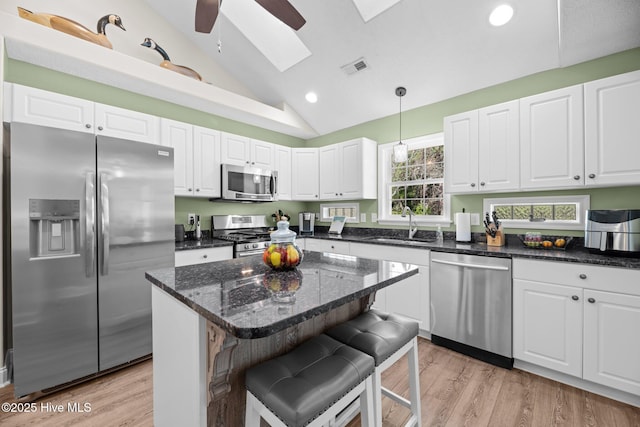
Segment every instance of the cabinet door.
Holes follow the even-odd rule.
[[[13,84],[12,89],[13,100],[12,105],[12,120],[16,122],[29,123],[44,126],[90,133],[94,133],[94,102],[20,85]]]
[[[322,147],[318,149],[319,157],[319,188],[321,200],[328,200],[340,198],[340,188],[342,180],[341,171],[342,171],[341,162],[341,148],[340,144],[333,144],[331,145]]]
[[[318,148],[294,148],[292,151],[292,186],[293,200],[318,200],[319,186],[319,175]]]
[[[363,164],[366,160],[363,155],[363,144],[361,140],[354,140],[345,142],[340,144],[341,157],[340,159],[341,177],[339,196],[343,199],[358,199],[363,198]]]
[[[584,144],[583,121],[583,94],[582,85],[578,85],[520,99],[520,115],[521,149],[520,160],[521,176],[520,185],[521,189],[568,188],[584,185]]]
[[[582,290],[577,288],[516,279],[513,282],[513,342],[514,358],[529,362],[575,376],[582,377]]]
[[[640,109],[640,71],[632,72],[584,84],[585,98],[585,163],[586,184],[595,186],[640,184],[640,145],[637,140],[640,133],[640,121],[637,116]]]
[[[479,191],[518,190],[520,176],[519,169],[519,102],[517,100],[480,109],[478,113],[479,119],[479,139],[478,143],[479,151],[478,157],[479,179]]]
[[[267,142],[255,140],[251,140],[251,151],[250,162],[251,166],[259,167],[268,170],[274,170],[274,144]]]
[[[95,106],[95,128],[96,134],[104,135],[123,139],[156,144],[158,140],[159,126],[159,118],[151,115],[112,106],[96,103]]]
[[[276,145],[275,149],[274,162],[274,168],[278,175],[277,178],[277,184],[278,200],[292,200],[292,175],[291,152],[291,148],[289,147]]]
[[[445,185],[447,193],[466,193],[478,191],[478,110],[453,115],[444,118],[445,173]]]
[[[167,146],[174,147],[174,192],[176,196],[194,196],[193,169],[193,126],[189,124],[162,118],[161,121],[161,144]]]
[[[317,239],[306,239],[305,246],[306,250],[321,252],[335,253],[338,254],[349,255],[350,251],[349,246],[349,242]]]
[[[640,297],[631,295],[589,290],[584,290],[584,368],[583,375],[584,379],[625,391],[640,396],[640,341],[638,337],[638,328],[640,324]]]
[[[221,134],[221,163],[238,165],[242,166],[250,164],[251,152],[251,139],[246,137],[223,132]]]
[[[193,164],[193,175],[194,195],[201,197],[221,197],[221,178],[220,155],[220,135],[219,131],[197,126],[193,126],[194,151]]]

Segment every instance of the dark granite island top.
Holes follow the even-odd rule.
[[[297,269],[289,272],[273,272],[263,264],[260,255],[210,263],[151,271],[145,275],[152,284],[153,354],[154,425],[158,427],[181,425],[234,426],[244,425],[245,392],[244,373],[251,366],[284,353],[308,339],[367,310],[373,302],[376,291],[421,273],[416,265],[305,251],[303,261]],[[291,294],[271,293],[283,289],[295,291]]]
[[[272,270],[263,264],[260,256],[253,256],[225,261],[151,271],[146,273],[146,278],[160,288],[207,319],[238,338],[249,339],[265,337],[309,319],[352,301],[372,294],[376,291],[418,273],[418,267],[411,264],[393,263],[368,259],[306,251],[302,262],[295,270],[278,272]],[[272,290],[288,289],[295,290],[292,297],[283,292],[272,294]]]

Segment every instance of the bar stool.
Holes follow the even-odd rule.
[[[363,426],[372,426],[374,413],[373,399],[372,374],[374,370],[374,358],[323,334],[310,339],[286,354],[264,362],[247,370],[245,384],[247,389],[246,400],[245,427],[256,427],[260,425],[260,417],[264,418],[271,426],[305,426],[314,427],[333,422],[337,415],[359,397]]]
[[[405,317],[372,309],[351,320],[338,325],[325,333],[331,337],[372,356],[375,361],[375,370],[373,376],[375,419],[375,425],[379,427],[382,423],[382,394],[411,409],[412,416],[405,426],[421,426],[421,413],[417,345],[418,323]],[[402,356],[408,353],[410,397],[410,401],[382,386],[381,377],[382,372],[395,363]]]

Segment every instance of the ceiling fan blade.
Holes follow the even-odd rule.
[[[219,4],[218,0],[197,0],[195,15],[195,32],[210,33],[218,16],[219,10]]]
[[[256,0],[257,3],[281,21],[295,30],[298,30],[307,22],[288,0]]]

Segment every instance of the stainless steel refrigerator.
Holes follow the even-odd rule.
[[[22,396],[53,387],[122,365],[150,354],[152,350],[151,315],[151,285],[144,278],[144,271],[174,265],[173,148],[27,124],[12,123],[4,128],[8,141],[4,189],[9,191],[9,216],[10,250],[4,266],[9,269],[11,326],[10,337],[13,350],[13,378],[16,396]]]

